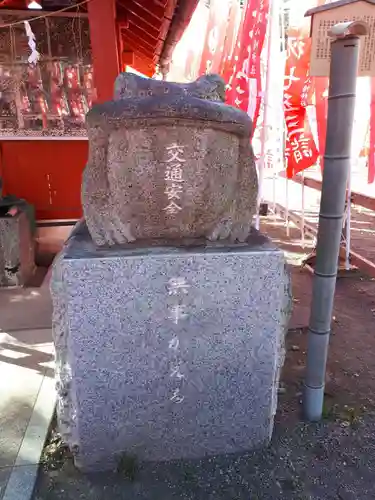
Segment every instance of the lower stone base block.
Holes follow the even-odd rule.
[[[269,442],[272,432],[280,370],[284,357],[284,338],[291,306],[290,281],[283,254],[261,235],[254,233],[246,244],[232,246],[214,245],[191,248],[158,247],[99,250],[95,248],[84,225],[76,229],[54,264],[52,287],[54,310],[53,326],[57,355],[58,415],[60,430],[75,455],[76,465],[84,470],[110,469],[123,454],[143,460],[161,461],[176,459],[200,458],[210,455],[246,451]]]

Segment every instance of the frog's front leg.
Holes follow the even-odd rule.
[[[114,207],[115,199],[111,192],[108,180],[107,151],[108,153],[108,132],[98,125],[89,128],[88,132],[89,140],[89,156],[87,164],[83,173],[82,190],[82,202],[85,220],[90,233],[96,245],[101,246],[108,245],[123,244],[134,240],[128,228],[125,228],[119,219],[118,211]]]
[[[245,242],[250,234],[254,216],[257,208],[258,184],[258,179],[253,150],[250,141],[248,137],[243,137],[240,141],[240,146],[238,178],[238,188],[234,210],[234,218],[231,232],[229,237],[231,241]]]

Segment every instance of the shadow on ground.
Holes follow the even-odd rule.
[[[54,371],[53,367],[54,361],[54,356],[51,331],[51,328],[14,331],[9,332],[3,331],[0,327],[0,364],[4,372],[6,365],[16,367],[23,369],[19,376],[23,376],[27,377],[28,370],[41,375],[46,375],[51,378],[54,378]]]

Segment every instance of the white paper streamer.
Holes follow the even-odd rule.
[[[28,62],[31,64],[35,64],[39,61],[40,55],[36,48],[35,36],[28,21],[24,21],[25,28],[26,32],[26,36],[28,37],[28,44],[31,50],[31,54],[28,58]]]

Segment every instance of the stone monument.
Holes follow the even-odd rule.
[[[173,460],[244,451],[268,443],[272,433],[280,370],[284,357],[284,337],[290,310],[290,282],[283,253],[251,226],[256,207],[257,177],[250,140],[251,122],[245,113],[224,104],[224,83],[218,76],[205,76],[190,84],[176,84],[144,79],[123,72],[115,82],[115,100],[94,107],[88,114],[89,156],[83,180],[82,196],[85,218],[76,227],[55,262],[51,287],[54,307],[53,328],[56,348],[57,408],[60,430],[75,456],[76,465],[83,470],[112,468],[123,454],[133,455],[142,460]]]
[[[24,201],[11,196],[5,197],[1,197],[1,178],[0,180],[0,287],[18,287],[26,285],[34,274],[36,268],[35,263],[35,243],[32,225],[28,216],[31,207]]]

